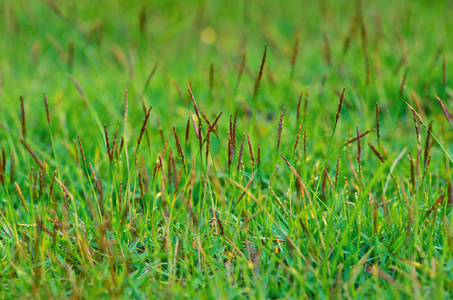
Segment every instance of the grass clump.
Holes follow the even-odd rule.
[[[452,8],[445,3],[385,1],[340,3],[333,1],[285,6],[273,1],[236,2],[232,4],[167,1],[163,3],[113,1],[108,5],[99,0],[70,2],[7,0],[0,3],[0,54],[0,294],[2,298],[146,298],[150,297],[199,298],[450,298],[453,291],[452,177],[453,150],[451,70],[452,42],[448,37]]]

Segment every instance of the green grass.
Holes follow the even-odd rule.
[[[453,6],[447,0],[430,3],[422,1],[327,1],[283,4],[277,1],[183,1],[40,1],[10,0],[0,2],[0,144],[4,154],[0,156],[0,298],[222,298],[350,298],[439,299],[452,297],[453,269],[452,179],[453,129],[435,95],[452,111],[453,42],[451,36]],[[48,123],[42,92],[46,93],[50,119]],[[107,149],[104,124],[109,138],[110,154]],[[21,114],[20,95],[23,99],[25,118]],[[188,83],[192,91],[196,107],[189,96]],[[346,89],[339,112],[340,93]],[[379,108],[379,131],[376,116],[376,103]],[[185,139],[188,120],[190,126],[187,144]],[[406,102],[421,116],[419,121]],[[375,129],[357,140],[356,135]],[[125,90],[128,104],[125,120]],[[152,106],[148,120],[145,111]],[[214,127],[210,125],[222,113]]]

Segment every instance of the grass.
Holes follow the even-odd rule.
[[[396,1],[295,3],[283,5],[274,1],[194,2],[98,1],[41,1],[7,0],[0,3],[0,147],[0,298],[137,298],[160,297],[183,298],[452,298],[453,263],[452,204],[453,99],[451,74],[453,51],[448,29],[453,27],[451,2]]]

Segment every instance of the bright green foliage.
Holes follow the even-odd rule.
[[[448,109],[453,111],[453,39],[453,5],[446,1],[227,1],[2,0],[0,4],[0,145],[4,152],[0,156],[0,298],[201,298],[205,299],[266,298],[346,298],[439,299],[452,297],[453,266],[452,181],[453,132]],[[42,92],[46,93],[50,122],[47,118]],[[379,108],[379,131],[376,116],[376,103]],[[21,115],[21,95],[26,118]],[[144,122],[146,111],[152,106],[148,119]],[[342,89],[341,112],[337,113]],[[185,125],[190,125],[187,143]],[[194,103],[188,91],[188,83],[193,93]],[[443,109],[435,96],[443,100]]]

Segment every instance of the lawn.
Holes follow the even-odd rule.
[[[105,298],[274,299],[336,298],[447,299],[453,297],[453,114],[453,39],[452,1],[252,1],[2,0],[0,10],[0,298],[89,299]]]

